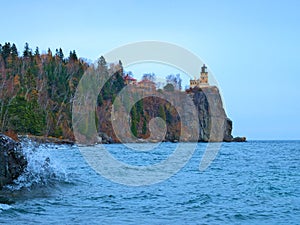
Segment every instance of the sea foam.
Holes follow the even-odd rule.
[[[59,146],[52,144],[41,144],[31,141],[30,139],[24,138],[21,142],[23,152],[27,160],[28,164],[23,174],[11,185],[7,186],[8,189],[13,190],[19,190],[23,188],[27,188],[29,189],[38,186],[44,186],[53,185],[56,183],[63,182],[67,180],[67,175],[63,166],[55,156],[52,151],[57,151]]]
[[[7,210],[11,208],[12,208],[12,206],[5,204],[0,203],[0,213],[3,211]]]

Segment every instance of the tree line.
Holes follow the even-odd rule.
[[[71,111],[72,97],[75,93],[76,87],[84,72],[89,67],[88,63],[83,60],[78,58],[75,50],[71,51],[66,58],[61,48],[55,50],[54,55],[49,47],[46,54],[41,54],[37,46],[34,51],[30,48],[28,43],[25,44],[22,54],[19,55],[16,45],[7,42],[3,45],[0,44],[0,131],[5,132],[11,130],[18,133],[29,133],[35,135],[42,135],[60,137],[72,138],[71,121]]]
[[[78,84],[85,71],[91,66],[88,62],[78,57],[75,50],[70,51],[66,58],[61,48],[56,48],[54,54],[50,48],[45,53],[41,53],[37,46],[33,51],[27,42],[20,54],[14,43],[7,42],[0,46],[0,132],[12,131],[17,133],[49,136],[74,139],[72,128],[72,102]],[[170,113],[166,110],[166,106],[148,106],[148,110],[145,109],[143,99],[135,104],[131,110],[132,123],[131,125],[132,133],[136,136],[147,136],[148,132],[147,125],[149,121],[149,109],[157,111],[156,114],[170,123]],[[121,60],[118,64],[119,70],[106,82],[98,96],[97,107],[100,108],[113,103],[116,96],[121,89],[126,85],[123,79],[124,74]],[[181,90],[181,79],[179,75],[170,75],[166,77],[167,84],[162,88],[167,91]],[[97,62],[99,68],[107,75],[110,71],[110,67],[102,55]],[[155,81],[155,74],[144,74],[143,79]],[[96,119],[97,127],[101,129],[100,114]],[[149,99],[145,102],[149,105]],[[102,132],[107,132],[107,130],[102,130]]]

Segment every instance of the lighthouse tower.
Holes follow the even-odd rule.
[[[203,66],[201,68],[200,79],[190,80],[190,88],[194,88],[197,87],[202,88],[200,87],[205,87],[209,86],[208,79],[208,73],[207,68],[204,63]]]
[[[201,67],[200,82],[200,86],[207,86],[208,84],[208,75],[207,68],[204,63],[202,67]]]

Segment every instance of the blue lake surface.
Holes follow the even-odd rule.
[[[199,142],[192,157],[183,168],[169,179],[153,185],[133,187],[115,183],[103,177],[93,170],[85,160],[77,146],[38,145],[28,141],[23,143],[29,162],[28,170],[15,184],[7,187],[0,191],[0,223],[9,224],[300,224],[300,141],[249,141],[245,143],[223,143],[215,159],[205,171],[199,171],[199,164],[207,145]],[[132,151],[121,144],[105,145],[106,149],[118,160],[138,166],[156,163],[167,158],[176,147],[176,143],[162,143],[153,151],[144,152]]]

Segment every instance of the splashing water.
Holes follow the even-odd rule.
[[[0,213],[3,211],[7,210],[11,208],[13,207],[7,204],[4,204],[0,203]]]
[[[39,144],[30,140],[25,138],[21,142],[23,154],[24,154],[27,160],[28,164],[24,172],[12,185],[8,185],[6,188],[12,191],[20,190],[24,188],[31,189],[35,187],[48,186],[55,185],[56,183],[63,182],[67,180],[67,175],[62,165],[52,152],[58,148],[56,145],[48,144]]]

